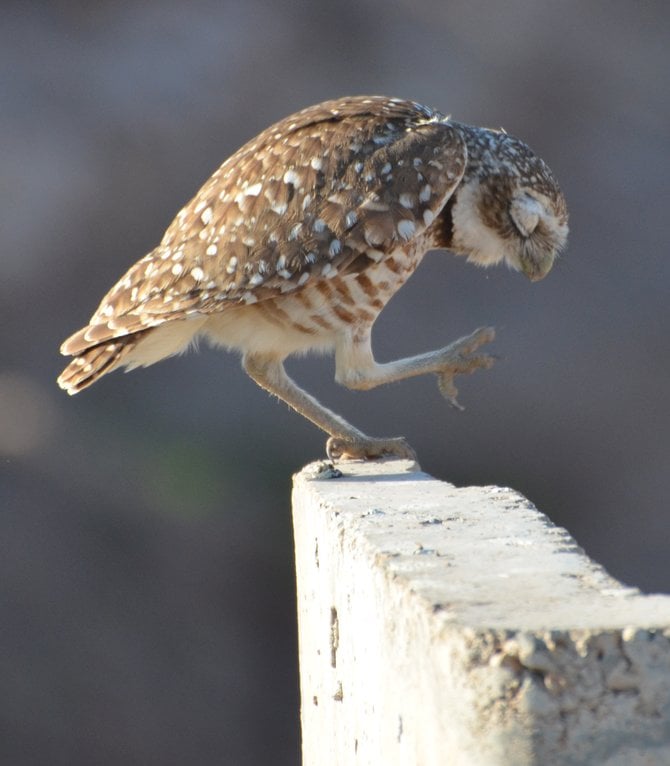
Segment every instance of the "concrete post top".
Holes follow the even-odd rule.
[[[601,566],[589,558],[565,529],[553,525],[530,501],[512,489],[490,486],[458,488],[418,470],[416,464],[405,459],[380,462],[347,462],[336,465],[342,475],[336,479],[323,463],[311,464],[295,476],[296,491],[311,493],[324,512],[336,514],[345,545],[362,546],[379,561],[390,577],[401,578],[409,589],[426,600],[442,620],[475,629],[486,628],[519,631],[591,629],[660,629],[670,637],[670,596],[641,594],[638,589],[626,586],[609,576]]]

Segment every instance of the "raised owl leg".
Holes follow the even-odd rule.
[[[286,373],[281,359],[258,354],[246,354],[243,359],[243,367],[249,376],[261,387],[278,397],[329,435],[326,449],[330,459],[370,459],[388,456],[415,459],[415,453],[404,438],[379,439],[367,436],[336,414],[322,405],[313,397],[298,386]]]
[[[480,346],[493,340],[496,334],[492,327],[481,328],[441,349],[383,364],[376,363],[371,348],[370,329],[341,337],[336,350],[336,381],[350,388],[365,390],[384,384],[426,374],[437,374],[439,390],[452,405],[462,410],[457,401],[457,390],[453,381],[456,374],[469,374],[478,369],[491,367],[495,360],[490,355],[474,353]]]

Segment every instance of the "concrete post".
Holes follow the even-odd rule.
[[[293,504],[297,569],[304,766],[554,766],[668,766],[670,762],[670,596],[646,596],[612,579],[581,550],[565,530],[555,527],[520,494],[500,487],[457,488],[417,471],[410,461],[343,464],[343,477],[331,478],[310,466],[295,477]]]

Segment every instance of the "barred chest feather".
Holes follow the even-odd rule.
[[[344,333],[355,333],[358,328],[371,326],[388,301],[417,268],[425,252],[425,245],[413,243],[397,249],[376,263],[369,264],[364,271],[315,280],[307,290],[288,293],[250,305],[241,305],[212,316],[199,328],[199,332],[217,345],[254,353],[273,353],[282,358],[288,354],[331,350],[335,345],[337,337]]]

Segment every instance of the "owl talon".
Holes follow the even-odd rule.
[[[446,360],[442,371],[437,374],[439,390],[451,406],[461,411],[465,409],[457,400],[458,392],[453,380],[457,374],[470,374],[478,369],[488,369],[494,364],[495,359],[492,355],[484,354],[474,354],[473,352],[483,344],[491,342],[495,337],[495,331],[490,326],[476,330],[468,336],[458,340],[445,349]]]
[[[458,391],[454,383],[454,373],[449,372],[438,375],[438,387],[442,395],[446,399],[450,406],[460,411],[464,411],[465,407],[460,404],[457,399]]]
[[[368,460],[389,457],[394,457],[404,459],[416,460],[416,454],[405,438],[401,437],[382,439],[378,439],[367,437],[358,438],[330,437],[326,445],[326,452],[330,460],[352,460],[359,459]]]

